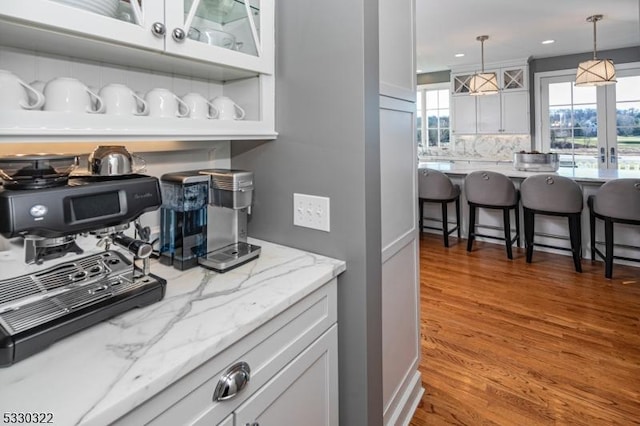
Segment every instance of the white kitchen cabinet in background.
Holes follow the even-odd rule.
[[[497,95],[478,96],[476,101],[477,103],[477,134],[525,134],[529,133],[529,96],[527,91],[515,91],[511,92],[503,90]]]
[[[130,81],[115,76],[120,69],[128,73],[146,73],[151,81],[156,76],[163,76],[167,80],[194,80],[194,87],[207,86],[205,96],[210,94],[229,96],[249,112],[244,120],[210,120],[158,119],[140,116],[119,117],[102,114],[59,114],[49,111],[10,111],[0,119],[0,138],[4,140],[74,138],[94,139],[104,137],[142,138],[150,136],[172,140],[207,139],[275,139],[274,62],[275,40],[273,0],[220,1],[231,6],[223,12],[211,12],[212,3],[206,0],[162,1],[141,0],[139,15],[132,10],[132,3],[122,1],[115,16],[100,14],[52,0],[26,0],[0,3],[0,49],[10,53],[6,57],[14,57],[13,53],[33,56],[35,68],[32,72],[36,79],[44,80],[56,77],[77,77],[60,67],[60,75],[52,76],[47,69],[37,70],[39,58],[68,63],[93,70],[100,76],[99,84],[122,83],[131,85]],[[12,71],[29,83],[30,76],[20,72],[20,65],[4,60],[0,50],[0,68]],[[140,87],[131,87],[135,92],[149,90],[142,82]],[[174,89],[163,80],[164,88]]]
[[[451,97],[451,125],[453,134],[475,134],[477,129],[476,116],[476,97],[467,95],[459,95]]]
[[[500,89],[497,94],[476,96],[469,95],[470,88],[469,83],[474,71],[469,69],[453,70],[451,78],[452,107],[451,112],[452,128],[453,134],[530,134],[530,122],[528,82],[528,65],[506,64],[499,67],[493,66],[484,67],[486,72],[496,72]]]

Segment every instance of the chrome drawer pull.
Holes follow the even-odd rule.
[[[230,367],[222,376],[219,380],[213,395],[213,401],[223,401],[234,397],[240,391],[245,388],[250,379],[250,366],[245,362],[238,362]]]

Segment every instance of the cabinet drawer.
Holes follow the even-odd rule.
[[[221,421],[284,367],[337,321],[337,299],[336,278],[329,283],[303,299],[243,338],[215,357],[205,363],[121,419],[115,424],[187,425],[216,424]],[[220,402],[213,401],[213,393],[220,378],[230,366],[242,360],[251,366],[250,379],[246,387],[234,397]]]

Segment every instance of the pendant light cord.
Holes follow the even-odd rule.
[[[597,20],[594,16],[593,23],[593,59],[596,60],[596,25],[598,18]]]

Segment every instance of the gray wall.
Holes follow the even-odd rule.
[[[255,202],[248,232],[254,237],[346,260],[348,269],[339,277],[338,300],[340,390],[340,424],[352,426],[374,426],[383,423],[381,339],[381,248],[378,71],[378,2],[369,0],[338,1],[295,0],[280,3],[276,9],[276,112],[278,139],[272,142],[232,142],[232,167],[253,170],[255,174]],[[330,197],[330,233],[293,226],[293,192]]]
[[[450,70],[440,71],[428,73],[418,74],[417,77],[417,85],[429,84],[442,83],[450,81]]]

